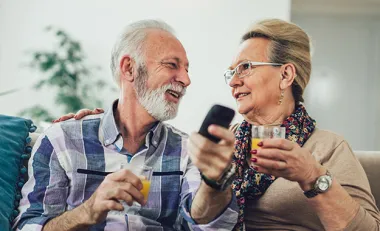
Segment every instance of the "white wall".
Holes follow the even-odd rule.
[[[14,115],[22,109],[37,102],[54,110],[56,115],[63,113],[53,105],[53,91],[35,92],[30,89],[31,84],[37,80],[40,75],[23,66],[29,60],[25,51],[50,48],[54,38],[44,33],[43,28],[49,25],[60,27],[82,42],[84,49],[92,64],[100,65],[103,69],[102,74],[106,80],[111,82],[111,75],[109,69],[110,50],[117,36],[125,25],[136,20],[150,18],[160,18],[172,25],[176,30],[187,51],[191,66],[190,71],[192,83],[181,105],[178,117],[170,122],[188,133],[198,129],[205,115],[213,103],[221,103],[235,108],[235,102],[230,95],[230,89],[224,82],[223,75],[224,69],[228,67],[235,51],[240,37],[249,24],[259,19],[273,17],[289,20],[290,16],[290,0],[268,0],[264,1],[256,0],[223,1],[217,0],[160,1],[156,0],[147,1],[137,0],[133,1],[121,0],[106,1],[98,0],[0,0],[0,92],[14,88],[23,87],[21,91],[7,96],[0,97],[0,114]],[[109,103],[117,94],[108,96],[103,99]]]
[[[380,64],[380,13],[376,16],[370,16],[354,14],[354,9],[348,14],[333,15],[322,13],[299,13],[292,15],[292,21],[304,28],[310,35],[314,44],[313,69],[310,83],[305,93],[305,98],[310,114],[315,117],[320,128],[331,130],[344,136],[354,150],[380,150]]]

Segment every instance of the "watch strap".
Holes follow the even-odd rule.
[[[209,186],[214,189],[219,190],[217,191],[221,191],[221,187],[222,185],[217,183],[217,181],[207,178],[206,176],[201,173],[201,177],[204,182]]]
[[[208,178],[204,175],[202,173],[200,174],[203,181],[210,187],[219,191],[224,191],[227,187],[231,185],[233,177],[234,177],[235,173],[235,169],[234,165],[231,164],[224,172],[222,176],[218,181],[214,180]]]
[[[314,189],[309,190],[305,192],[304,191],[304,195],[308,198],[312,198],[316,196],[320,193],[318,190],[313,188]]]

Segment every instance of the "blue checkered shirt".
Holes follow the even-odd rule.
[[[20,215],[16,218],[14,227],[18,230],[42,230],[43,226],[49,220],[77,207],[91,196],[104,179],[104,176],[80,174],[76,169],[85,169],[106,172],[113,172],[120,169],[120,163],[128,160],[128,154],[123,147],[123,139],[117,128],[112,108],[103,114],[88,116],[80,120],[70,120],[54,124],[41,135],[34,146],[31,158],[29,162],[29,178],[22,191],[23,197],[19,205]],[[153,167],[153,172],[164,172],[169,174],[153,176],[147,204],[133,214],[123,213],[109,213],[105,221],[90,228],[90,230],[215,230],[232,230],[237,220],[237,208],[235,196],[231,201],[228,207],[214,220],[208,224],[198,225],[191,217],[189,213],[192,201],[201,181],[198,169],[191,163],[187,151],[187,135],[167,124],[159,122],[146,135],[145,144],[130,160],[130,164],[137,165],[145,164]]]

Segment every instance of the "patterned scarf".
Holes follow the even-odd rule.
[[[255,199],[264,194],[268,187],[275,181],[276,177],[270,175],[259,173],[248,165],[246,161],[246,155],[250,155],[251,131],[252,125],[244,120],[240,125],[235,132],[236,141],[235,142],[235,150],[233,162],[236,166],[236,178],[233,183],[232,187],[236,195],[237,201],[239,208],[238,221],[234,229],[237,231],[245,230],[244,221],[244,212],[246,200]],[[297,143],[302,147],[314,130],[316,124],[315,120],[310,117],[306,111],[305,107],[301,103],[296,106],[295,112],[280,125],[286,128],[286,137],[287,139]]]

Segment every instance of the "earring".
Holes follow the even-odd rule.
[[[281,105],[284,97],[284,90],[281,90],[281,92],[278,104]]]

